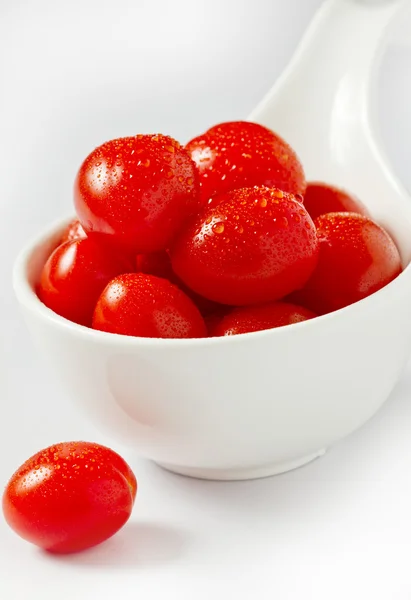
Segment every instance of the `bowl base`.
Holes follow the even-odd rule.
[[[180,466],[166,463],[156,463],[162,468],[171,472],[193,478],[220,481],[232,481],[249,480],[268,477],[291,471],[308,463],[321,456],[325,453],[326,449],[322,449],[308,455],[293,460],[275,463],[259,467],[251,468],[238,468],[226,469],[200,468]]]

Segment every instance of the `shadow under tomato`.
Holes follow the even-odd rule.
[[[162,524],[148,522],[144,523],[130,521],[114,536],[101,544],[79,553],[62,555],[44,552],[49,559],[54,561],[63,562],[70,565],[101,568],[107,567],[118,568],[159,566],[176,560],[184,553],[188,543],[187,533]]]

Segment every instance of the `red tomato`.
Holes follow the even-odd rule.
[[[115,253],[112,248],[102,245],[92,238],[85,238],[67,242],[55,249],[47,261],[43,269],[37,291],[38,296],[43,303],[56,313],[76,323],[87,326],[91,326],[92,314],[98,298],[104,288],[112,278],[121,273],[132,271],[132,267],[127,260]]]
[[[210,336],[228,336],[270,329],[289,325],[310,319],[316,317],[314,313],[302,307],[293,304],[281,302],[245,307],[235,308],[209,329]]]
[[[103,331],[130,336],[158,338],[200,338],[206,335],[205,323],[199,311],[192,301],[175,285],[164,279],[139,273],[121,275],[112,280],[103,291],[97,303],[93,318],[93,328]]]
[[[71,241],[77,239],[81,239],[87,237],[85,232],[83,228],[78,219],[73,219],[75,220],[71,221],[64,231],[61,237],[59,244],[60,245],[68,241]]]
[[[198,210],[199,194],[199,186],[197,169],[186,150],[174,139],[161,135],[138,135],[110,141],[95,149],[85,160],[81,166],[75,184],[75,204],[78,216],[86,232],[96,232],[105,234],[114,241],[134,254],[157,251],[165,248],[182,225],[187,217]]]
[[[256,187],[230,192],[198,217],[180,234],[171,250],[171,258],[174,271],[189,287],[201,295],[223,304],[240,305],[267,302],[279,299],[294,290],[303,286],[314,270],[318,256],[318,241],[314,225],[303,205],[292,196],[274,188]]]
[[[186,147],[199,169],[201,180],[201,192],[203,204],[207,202],[210,198],[239,188],[265,185],[271,187],[276,187],[287,192],[303,195],[306,187],[305,178],[302,165],[292,148],[282,139],[272,131],[260,125],[254,123],[238,121],[222,123],[213,127],[202,135],[191,140]]]
[[[394,242],[387,232],[369,218],[353,213],[328,213],[315,220],[320,243],[319,262],[312,276],[304,288],[292,296],[293,300],[309,308],[319,314],[324,314],[344,307],[360,300],[379,290],[399,275],[402,269],[399,252]]]
[[[113,535],[126,523],[132,511],[137,489],[137,483],[134,475],[127,463],[116,453],[110,449],[100,445],[86,442],[69,442],[57,444],[39,452],[29,459],[14,473],[5,490],[3,497],[3,510],[6,521],[13,530],[24,539],[46,550],[57,553],[68,553],[80,551],[100,543]]]
[[[354,212],[368,217],[368,211],[359,200],[351,196],[342,190],[324,183],[316,182],[307,183],[307,187],[304,199],[304,204],[311,217],[313,220],[324,214],[332,212]]]
[[[137,255],[137,272],[158,276],[166,279],[178,286],[194,303],[200,311],[203,316],[210,315],[220,308],[220,305],[196,293],[185,285],[177,276],[172,269],[171,260],[168,252],[164,250],[156,253],[144,254]]]

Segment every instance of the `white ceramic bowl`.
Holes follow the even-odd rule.
[[[124,444],[135,447],[140,453],[175,472],[211,479],[246,479],[280,473],[307,462],[367,421],[387,398],[399,378],[411,349],[411,266],[381,291],[347,308],[313,320],[282,328],[233,337],[190,340],[162,340],[127,337],[96,331],[74,324],[55,314],[39,301],[33,289],[42,267],[65,222],[44,232],[21,253],[15,265],[14,287],[27,324],[36,343],[44,351],[47,369],[56,371],[80,409]]]
[[[411,350],[411,266],[407,266],[400,276],[381,291],[356,304],[326,316],[287,327],[233,337],[195,340],[162,340],[126,337],[99,332],[73,324],[53,313],[38,300],[33,289],[45,261],[65,224],[59,224],[41,235],[21,253],[14,268],[14,288],[35,341],[44,350],[48,369],[55,370],[79,406],[91,419],[146,456],[173,471],[199,477],[221,479],[244,479],[279,473],[304,464],[367,421],[385,401],[398,380]],[[402,2],[352,2],[348,0],[327,0],[318,13],[283,77],[252,114],[251,119],[271,127],[286,138],[301,157],[309,179],[322,179],[347,188],[363,200],[375,219],[393,233],[406,266],[411,258],[411,200],[393,176],[372,133],[372,75],[386,26],[402,6]]]

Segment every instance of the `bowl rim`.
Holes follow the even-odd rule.
[[[401,286],[404,280],[411,277],[411,261],[404,267],[402,272],[388,284],[376,292],[361,300],[336,311],[310,319],[289,325],[258,331],[229,336],[194,338],[154,338],[130,336],[96,330],[73,322],[57,314],[40,301],[27,276],[28,264],[35,251],[60,232],[76,217],[66,215],[45,227],[38,233],[30,238],[18,253],[14,261],[12,273],[14,292],[20,304],[43,319],[76,335],[98,341],[135,347],[146,346],[173,346],[177,348],[192,346],[204,346],[242,343],[246,340],[268,337],[280,337],[300,330],[316,328],[320,323],[324,325],[331,321],[348,318],[353,312],[353,319],[356,312],[362,313],[370,303],[382,301],[383,296],[394,293],[396,287]]]

